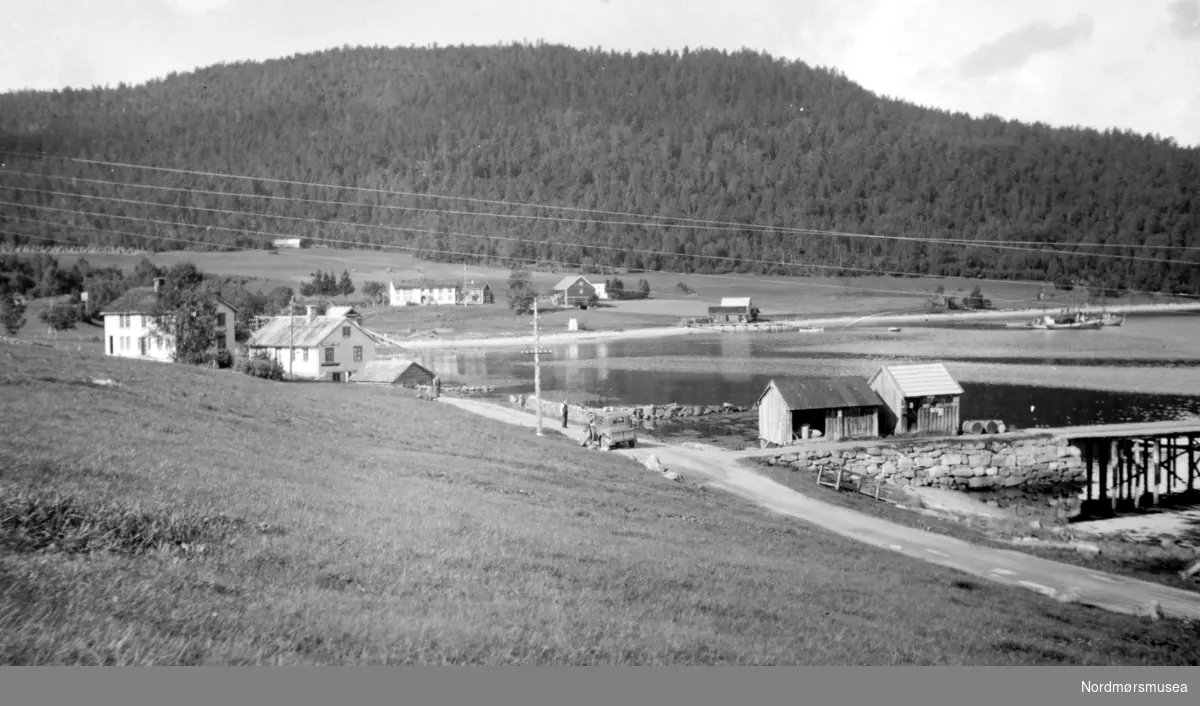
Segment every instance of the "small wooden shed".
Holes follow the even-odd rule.
[[[785,380],[771,380],[757,402],[759,417],[759,437],[763,446],[774,445],[783,446],[810,438],[822,438],[833,440],[874,437],[879,435],[879,412],[883,403],[863,378],[855,377],[822,377]]]
[[[883,430],[890,434],[934,434],[956,435],[960,428],[960,400],[964,391],[942,363],[925,364],[885,365],[870,378],[869,385],[883,401]]]
[[[353,382],[364,385],[383,386],[396,386],[408,388],[413,388],[432,385],[436,375],[431,371],[415,361],[391,359],[389,360],[378,360],[367,363],[361,373],[353,378]]]

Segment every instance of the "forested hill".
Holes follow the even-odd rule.
[[[0,231],[174,249],[189,241],[254,246],[266,238],[213,227],[424,248],[425,258],[517,257],[651,269],[829,274],[811,264],[918,273],[1085,280],[1102,286],[1200,291],[1200,224],[1200,149],[1180,149],[1172,141],[1128,133],[1065,129],[932,110],[873,95],[838,73],[749,52],[698,51],[636,55],[525,45],[498,47],[342,49],[263,63],[220,65],[139,86],[81,91],[11,93],[0,97],[0,149],[317,183],[828,231],[951,239],[1051,242],[1058,250],[1105,253],[1105,259],[914,241],[491,217],[463,212],[499,212],[587,219],[588,214],[226,179],[5,156],[0,199],[23,207],[0,205]],[[239,191],[253,196],[235,197],[13,175],[12,170],[200,190]],[[156,241],[31,223],[16,217],[181,239]],[[155,206],[81,197],[81,194],[155,202]],[[34,204],[87,212],[87,216],[32,208]],[[308,203],[263,196],[290,196],[341,203]],[[281,220],[267,215],[286,215],[336,223]],[[183,209],[182,204],[237,212],[220,213]],[[165,221],[172,225],[120,219],[118,215]],[[1121,247],[1083,247],[1083,241]]]

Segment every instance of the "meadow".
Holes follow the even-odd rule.
[[[672,483],[620,457],[589,453],[553,433],[544,438],[443,405],[349,385],[271,383],[224,371],[107,358],[90,353],[0,343],[0,420],[0,663],[9,664],[983,664],[1195,664],[1200,657],[1200,631],[1193,625],[1115,615],[983,581],[839,538],[690,483]]]

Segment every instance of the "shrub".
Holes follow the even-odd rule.
[[[232,353],[227,349],[211,353],[206,354],[205,359],[205,364],[214,365],[219,368],[223,369],[227,369],[233,366],[234,362]]]
[[[270,380],[279,381],[283,379],[285,370],[281,364],[264,353],[258,353],[251,357],[239,360],[237,367],[238,371],[251,376]]]

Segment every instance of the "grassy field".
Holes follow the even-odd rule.
[[[0,343],[5,366],[0,382],[0,597],[0,663],[11,664],[738,663],[747,664],[1194,664],[1200,655],[1197,628],[1142,620],[1054,602],[1026,591],[981,583],[952,572],[846,541],[789,520],[768,516],[730,496],[664,480],[624,459],[584,452],[562,438],[542,438],[447,407],[351,386],[267,383],[234,374]]]

